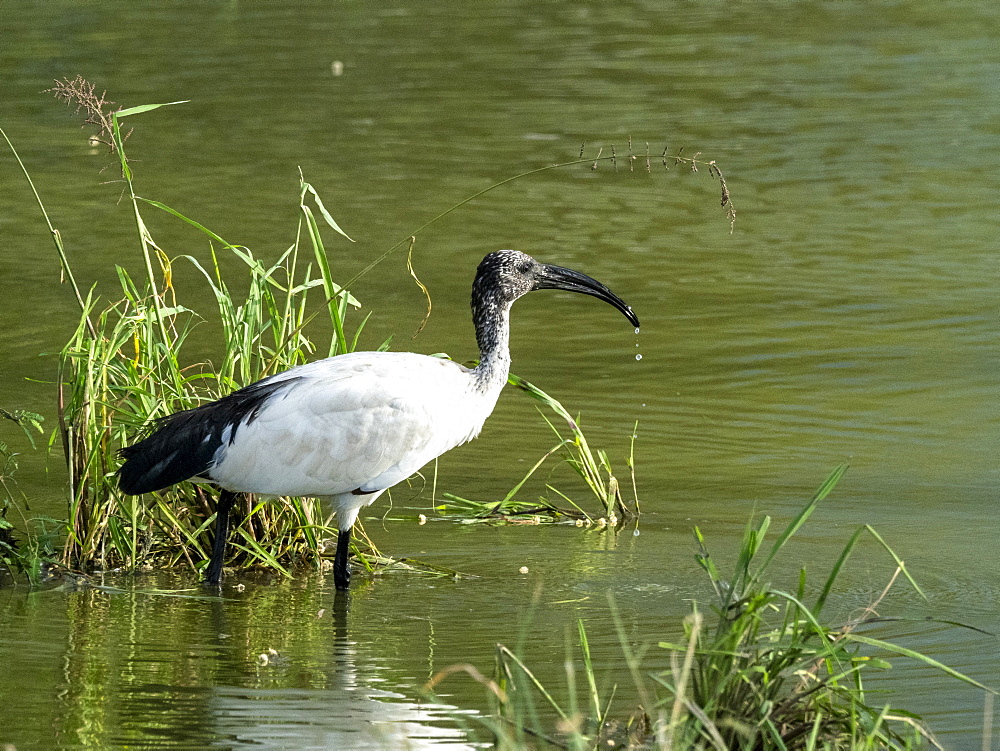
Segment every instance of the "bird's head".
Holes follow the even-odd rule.
[[[539,262],[525,253],[514,250],[500,250],[487,254],[479,265],[473,287],[473,302],[497,295],[505,303],[509,304],[530,291],[545,289],[560,289],[594,296],[608,303],[623,313],[634,326],[640,326],[637,316],[624,301],[607,287],[589,276],[575,270]]]

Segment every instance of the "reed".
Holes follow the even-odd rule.
[[[131,441],[153,419],[218,398],[245,384],[307,361],[319,351],[328,356],[353,350],[363,322],[348,337],[347,317],[359,303],[333,281],[315,215],[310,204],[322,206],[312,187],[303,180],[300,185],[300,219],[293,244],[274,264],[265,265],[247,248],[230,244],[169,207],[133,196],[147,276],[137,283],[123,267],[117,268],[121,299],[97,312],[95,299],[88,295],[78,327],[59,355],[63,436],[70,476],[70,532],[62,559],[66,566],[81,569],[173,564],[181,557],[201,559],[208,551],[212,501],[204,490],[187,484],[151,496],[150,505],[116,490],[117,450]],[[325,520],[315,500],[285,499],[269,503],[246,501],[235,541],[244,561],[282,568],[279,561],[319,555]],[[189,364],[185,347],[195,326],[204,318],[185,302],[173,281],[173,265],[187,261],[203,275],[217,305],[211,317],[217,320],[223,337],[222,360],[209,366]],[[142,204],[162,209],[208,233],[212,245],[208,267],[192,256],[169,259],[157,248],[142,219]],[[310,292],[319,288],[334,331],[328,342],[316,342],[303,331],[310,316]],[[247,294],[238,303],[220,269],[220,252],[241,260]],[[99,334],[91,337],[88,321],[92,321]]]

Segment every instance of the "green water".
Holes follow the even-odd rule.
[[[332,263],[343,279],[451,204],[512,174],[610,148],[642,156],[633,164],[547,171],[479,198],[419,236],[415,262],[435,297],[432,320],[415,341],[424,301],[398,256],[358,283],[353,292],[374,311],[362,343],[371,348],[393,333],[393,348],[474,356],[466,299],[474,266],[486,251],[511,246],[594,275],[623,295],[643,321],[638,337],[615,312],[588,299],[545,292],[518,302],[513,321],[513,369],[582,414],[589,439],[622,467],[634,421],[642,534],[613,537],[574,528],[417,525],[406,490],[373,507],[365,528],[385,552],[455,568],[479,577],[447,582],[399,574],[357,581],[347,606],[321,574],[300,574],[292,582],[233,577],[221,600],[166,598],[130,592],[0,589],[0,742],[28,748],[291,748],[434,747],[471,742],[444,709],[421,702],[420,686],[439,669],[466,661],[489,673],[495,644],[523,641],[528,660],[547,681],[560,682],[565,645],[578,617],[586,618],[602,682],[619,683],[623,712],[630,695],[607,599],[614,595],[627,637],[637,646],[676,636],[691,598],[708,598],[689,532],[697,522],[724,563],[753,510],[786,522],[833,467],[849,458],[851,469],[784,558],[788,588],[800,564],[819,578],[858,525],[872,523],[895,548],[928,593],[927,602],[902,586],[879,610],[884,615],[950,618],[1000,632],[997,501],[1000,436],[996,235],[1000,122],[1000,11],[985,2],[869,3],[295,3],[20,3],[4,7],[0,123],[21,151],[59,228],[81,283],[112,295],[115,262],[139,269],[137,245],[111,160],[43,90],[57,77],[85,75],[122,105],[192,100],[136,119],[129,143],[140,194],[161,200],[263,256],[276,257],[292,242],[299,166],[357,244],[331,242]],[[35,409],[55,424],[53,356],[75,325],[75,309],[24,179],[6,154],[0,170],[0,407]],[[499,498],[553,442],[531,403],[506,393],[479,440],[442,458],[438,485],[468,498]],[[897,704],[922,712],[949,748],[980,748],[983,696],[900,660],[880,688]],[[878,630],[996,687],[1000,657],[995,636],[910,623]],[[36,514],[64,515],[65,487],[59,456],[34,452],[6,422],[0,438],[23,453],[18,481]],[[834,603],[844,615],[873,601],[893,573],[892,562],[868,544],[839,583]],[[732,235],[711,176],[658,165],[664,146],[718,161],[739,214]],[[207,255],[202,237],[151,214],[155,235],[168,254]],[[484,705],[481,686],[455,675],[441,689],[463,713]],[[127,590],[194,586],[193,576],[181,573],[106,581]],[[218,340],[205,328],[201,348],[209,357]],[[654,648],[649,667],[668,664]],[[568,471],[553,479],[573,489]]]

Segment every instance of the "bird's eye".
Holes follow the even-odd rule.
[[[526,261],[521,263],[519,267],[519,271],[526,274],[531,271],[532,265],[530,261]]]

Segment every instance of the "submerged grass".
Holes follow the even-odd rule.
[[[526,518],[549,521],[574,521],[583,526],[618,527],[640,512],[637,494],[631,510],[622,497],[621,486],[606,452],[592,450],[579,423],[579,417],[574,418],[560,402],[533,384],[511,373],[508,382],[545,406],[565,422],[569,432],[568,438],[540,408],[540,414],[559,441],[541,457],[501,500],[486,502],[474,501],[449,493],[442,494],[446,502],[436,507],[441,513],[462,515],[470,521],[522,521]],[[524,486],[553,456],[557,457],[580,477],[590,498],[597,502],[600,513],[596,515],[586,511],[588,505],[582,500],[578,503],[550,482],[545,485],[547,493],[532,501],[519,500],[517,496]],[[627,465],[633,469],[632,486],[635,492],[634,471],[634,430]]]
[[[877,702],[868,688],[868,675],[890,668],[889,656],[909,658],[992,695],[994,691],[932,658],[904,646],[863,633],[866,625],[885,621],[875,612],[901,576],[923,595],[901,560],[871,526],[860,527],[850,538],[819,589],[808,584],[804,567],[792,589],[781,589],[768,582],[770,565],[844,473],[846,466],[838,467],[830,476],[806,505],[767,548],[770,516],[747,525],[732,573],[723,577],[709,552],[704,537],[696,527],[697,560],[708,576],[714,598],[707,612],[696,602],[683,624],[684,638],[680,643],[661,641],[656,647],[669,653],[670,670],[651,672],[643,670],[638,650],[631,645],[611,600],[611,616],[617,624],[624,662],[620,672],[630,674],[640,705],[623,711],[615,702],[615,687],[602,694],[590,654],[585,623],[578,621],[578,655],[566,654],[566,686],[558,690],[545,686],[512,649],[497,645],[493,678],[476,677],[486,688],[490,710],[485,721],[499,749],[547,747],[589,749],[616,747],[668,749],[896,749],[940,746],[917,715]],[[878,598],[859,615],[845,622],[830,623],[823,612],[840,574],[860,540],[866,535],[877,542],[895,562],[895,572]],[[429,681],[429,692],[456,669],[446,669]],[[582,690],[577,674],[586,678]]]

